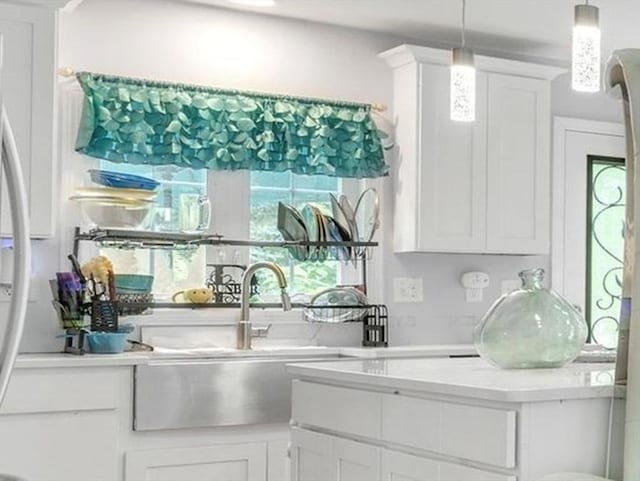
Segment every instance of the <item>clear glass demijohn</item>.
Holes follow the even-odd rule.
[[[487,312],[474,331],[474,343],[481,357],[495,365],[504,368],[549,368],[560,367],[574,360],[584,346],[588,333],[587,325],[581,314],[566,300],[558,294],[543,287],[544,269],[532,269],[520,272],[522,287],[502,296]]]

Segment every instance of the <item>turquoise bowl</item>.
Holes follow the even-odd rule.
[[[99,354],[114,354],[121,353],[125,350],[127,338],[131,332],[91,332],[86,335],[90,353]]]
[[[132,294],[147,293],[151,292],[154,276],[150,275],[126,274],[115,274],[115,285],[117,293],[128,294]]]

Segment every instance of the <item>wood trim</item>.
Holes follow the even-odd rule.
[[[568,69],[549,65],[512,60],[492,56],[474,55],[475,63],[478,70],[489,72],[517,75],[527,77],[551,80],[568,71]],[[404,44],[387,51],[380,53],[379,57],[385,60],[391,68],[396,68],[411,62],[420,62],[446,65],[450,63],[450,50]]]
[[[568,132],[578,132],[587,134],[625,137],[624,125],[622,124],[565,117],[554,117],[553,122],[552,184],[551,247],[551,287],[563,295],[565,291],[565,275],[566,271],[565,258],[565,237],[564,226],[566,222],[566,194],[565,190],[566,176],[567,146],[566,139]]]

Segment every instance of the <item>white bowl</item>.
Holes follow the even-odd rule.
[[[79,202],[83,214],[90,223],[102,228],[139,229],[146,227],[148,218],[153,206],[153,202],[146,200],[106,199],[102,198],[79,196],[74,196],[69,199]]]

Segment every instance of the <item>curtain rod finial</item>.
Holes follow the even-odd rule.
[[[62,67],[58,69],[58,74],[63,77],[73,77],[75,74],[74,70],[70,67]]]

